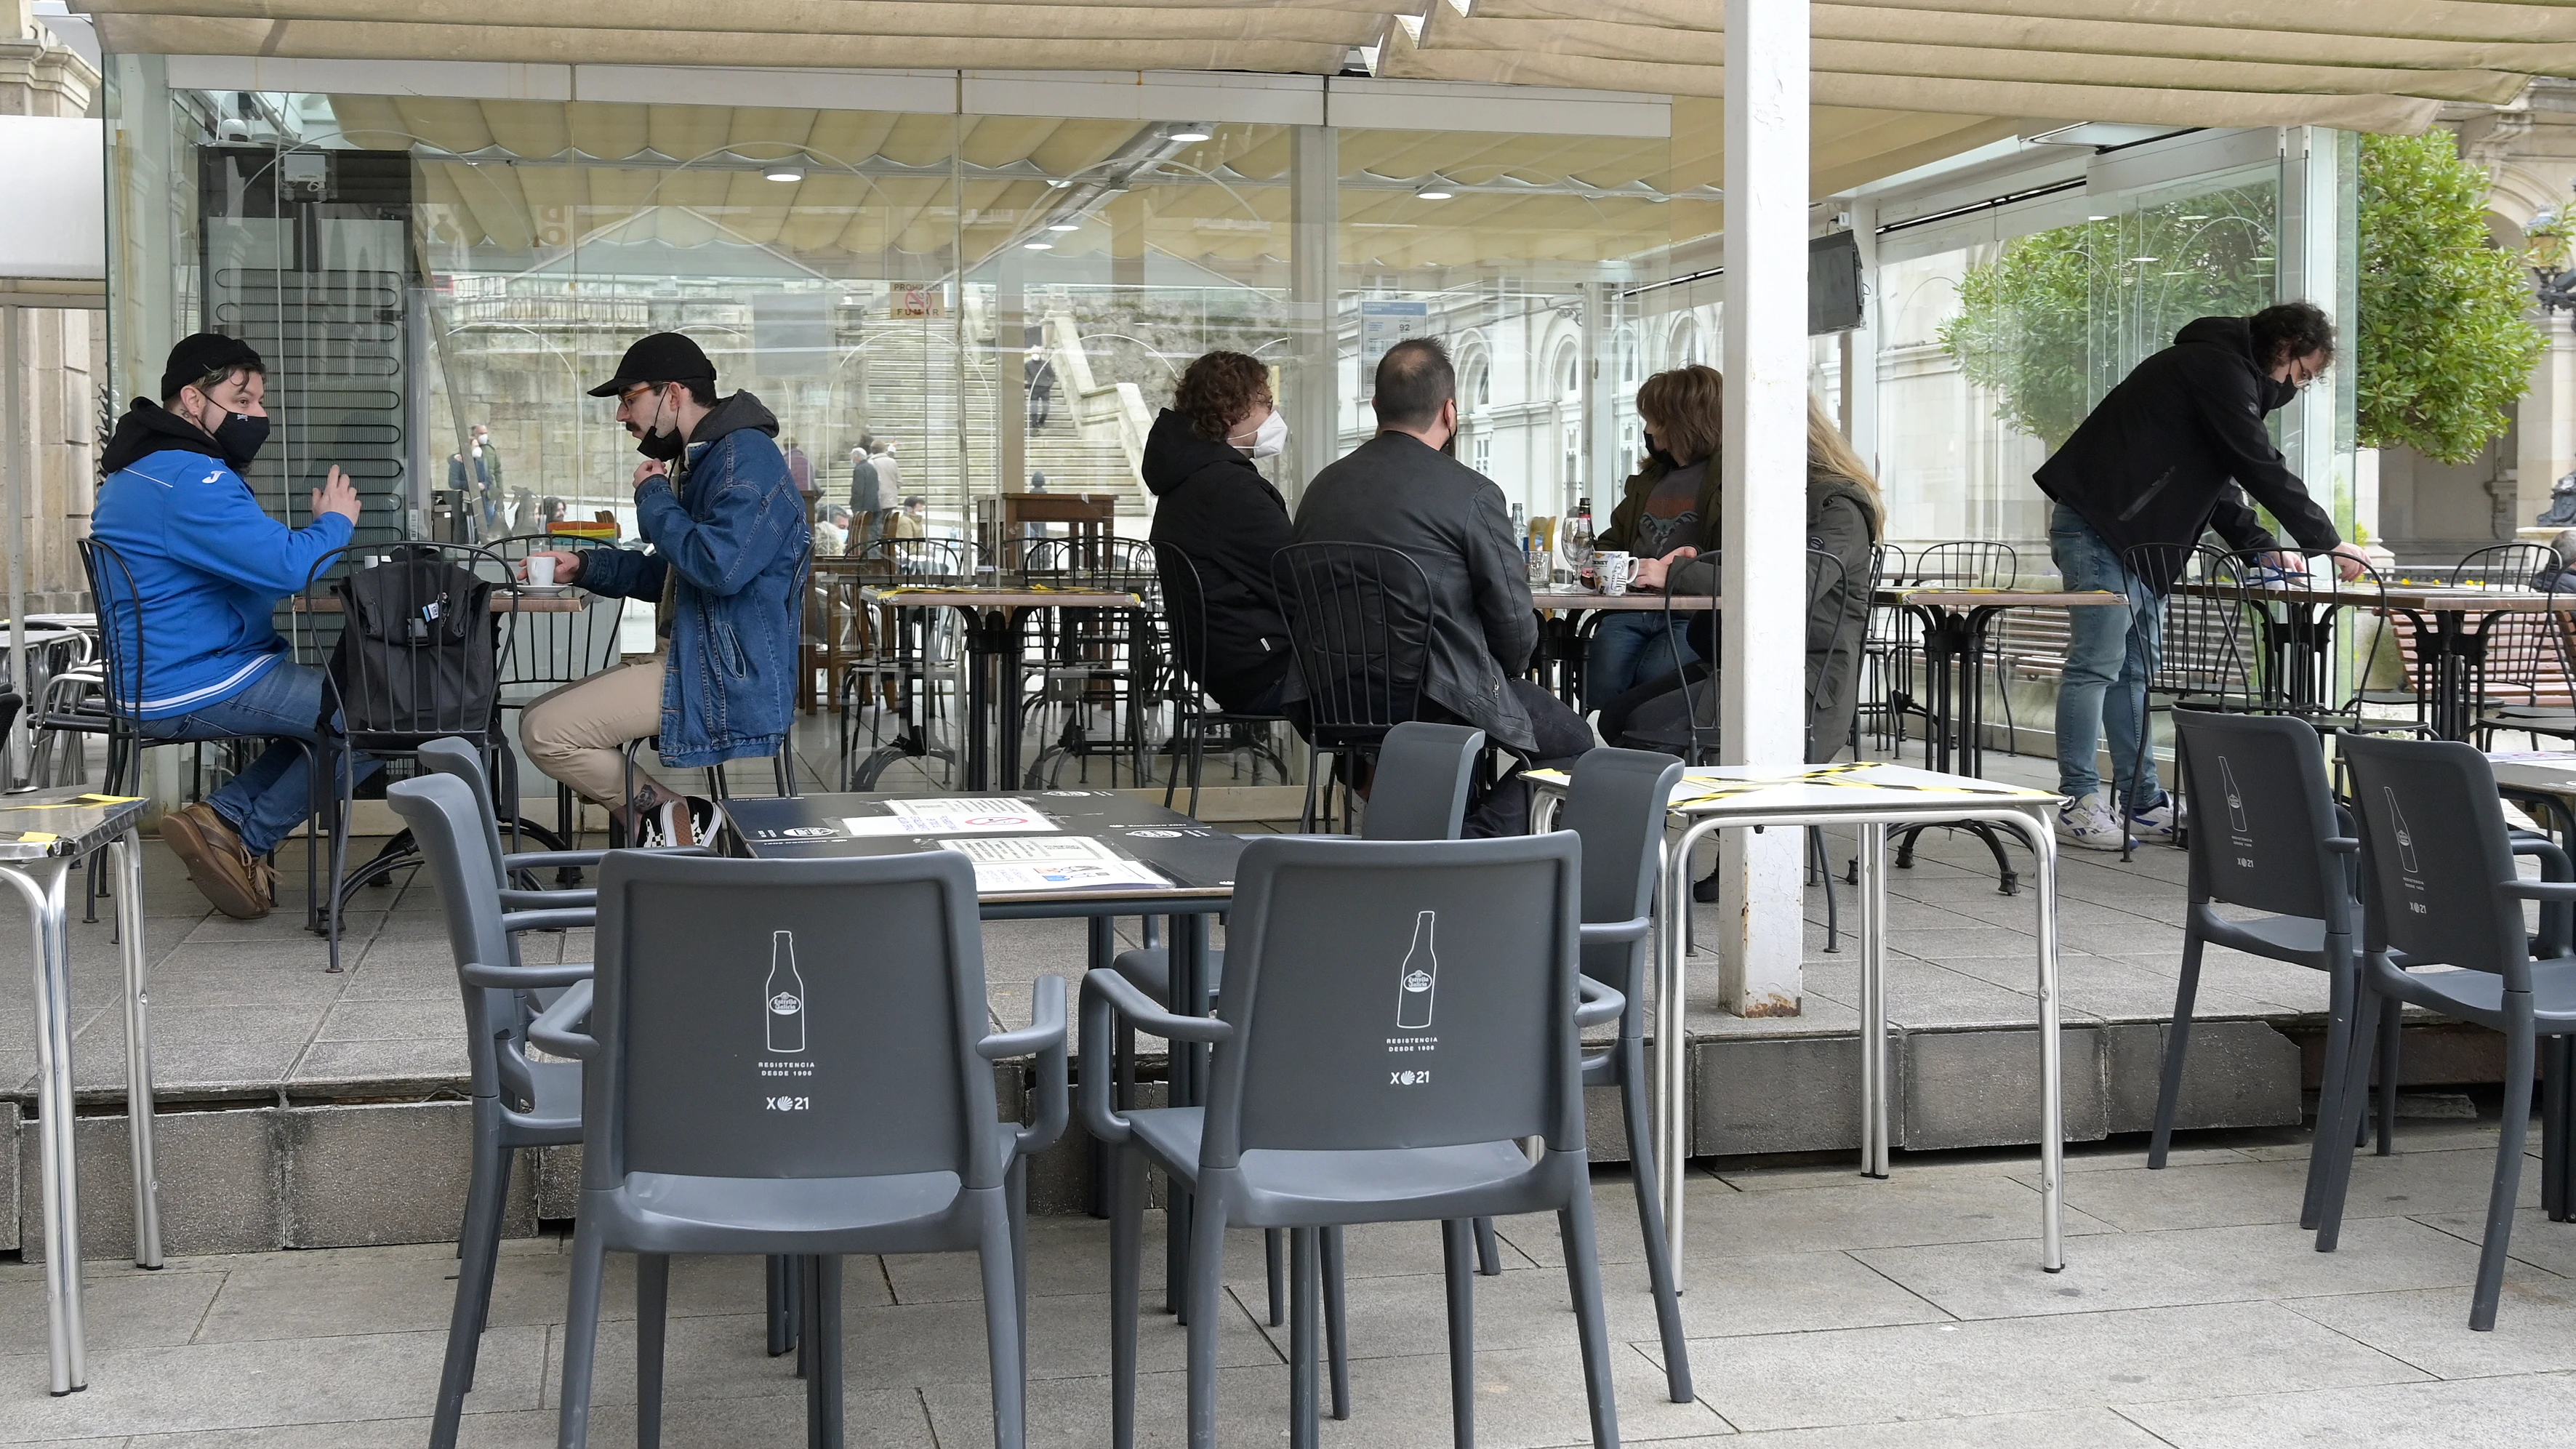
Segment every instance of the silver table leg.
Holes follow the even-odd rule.
[[[134,1259],[139,1268],[156,1269],[163,1267],[154,1142],[154,1096],[148,988],[148,958],[146,954],[139,835],[131,830],[109,846],[115,868],[117,924],[123,953],[127,1055],[128,1135],[135,1196],[134,1225]]]
[[[39,1145],[48,1311],[50,1393],[59,1396],[84,1388],[86,1383],[72,1108],[73,1096],[65,881],[72,861],[60,857],[15,864],[0,874],[28,903],[32,935],[34,1000],[37,1017]]]
[[[2036,859],[2037,965],[2041,1054],[2043,1269],[2051,1274],[2063,1270],[2062,1183],[2063,1132],[2057,898],[2058,854],[2054,833],[2042,813],[2022,823]]]
[[[1891,1163],[1890,1071],[1888,1054],[1885,965],[1886,884],[1885,873],[1885,824],[1865,819],[1856,822],[1861,983],[1861,1142],[1863,1175],[1875,1178],[1888,1177]]]

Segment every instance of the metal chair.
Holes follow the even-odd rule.
[[[2459,587],[2509,594],[2537,594],[2545,610],[2488,613],[2477,619],[2470,644],[2469,691],[2476,735],[2484,748],[2492,748],[2497,733],[2516,733],[2576,740],[2576,698],[2571,697],[2571,656],[2567,616],[2555,609],[2564,592],[2555,552],[2543,544],[2505,544],[2475,551],[2458,566]]]
[[[1175,760],[1163,804],[1172,806],[1180,780],[1179,741],[1186,737],[1190,796],[1187,814],[1197,817],[1206,744],[1211,727],[1227,732],[1230,750],[1250,751],[1257,785],[1261,758],[1267,754],[1278,766],[1284,781],[1287,766],[1261,737],[1286,720],[1285,715],[1244,713],[1213,706],[1205,689],[1207,632],[1204,582],[1189,555],[1176,544],[1157,542],[1152,547],[1162,595],[1171,667],[1164,672],[1171,685],[1160,692],[1174,709]]]
[[[2463,743],[2355,734],[2338,742],[2355,784],[2364,890],[2364,936],[2355,1042],[2369,1039],[2383,1012],[2394,1014],[2409,1004],[2500,1032],[2505,1036],[2504,1102],[2481,1255],[2468,1322],[2473,1331],[2493,1328],[2517,1202],[2536,1059],[2544,1038],[2549,1044],[2543,1147],[2544,1197],[2553,1220],[2569,1215],[2569,1067],[2576,1062],[2576,958],[2560,914],[2545,907],[2576,903],[2576,884],[2559,855],[2549,880],[2519,879],[2492,769],[2481,752]],[[2335,1249],[2351,1170],[2349,1154],[2335,1153],[2324,1193],[2317,1250]],[[2367,1067],[2363,1052],[2353,1052],[2339,1097],[2340,1117],[2319,1130],[2349,1141]],[[2543,901],[2544,939],[2536,944],[2526,933],[2522,902]],[[2397,1076],[2395,1060],[2382,1061],[2383,1079]]]
[[[1391,546],[1317,541],[1278,549],[1270,561],[1273,581],[1288,618],[1304,708],[1309,749],[1300,831],[1312,830],[1316,819],[1321,761],[1328,752],[1341,761],[1347,786],[1358,783],[1360,761],[1373,755],[1390,728],[1416,718],[1434,610],[1427,575],[1411,556]]]
[[[53,699],[30,720],[31,728],[80,736],[97,735],[106,739],[105,788],[110,795],[139,793],[141,755],[156,742],[145,735],[141,703],[150,697],[151,665],[160,655],[146,635],[140,594],[128,564],[113,546],[98,538],[84,538],[78,544],[99,618],[97,671],[84,690],[79,682],[87,675],[53,674],[51,684],[73,683],[74,690],[86,695],[66,705]],[[102,880],[99,860],[94,857],[89,869],[87,919],[93,921]],[[188,741],[194,743],[268,742],[268,737],[226,736]],[[290,741],[306,758],[308,771],[312,770],[316,750],[300,741]],[[333,838],[344,849],[342,830],[335,821]],[[274,905],[273,868],[268,877]],[[65,692],[49,688],[48,695]]]
[[[1193,1194],[1187,1264],[1189,1445],[1209,1449],[1216,1441],[1216,1356],[1223,1244],[1230,1225],[1286,1228],[1293,1234],[1290,1445],[1307,1449],[1319,1439],[1315,1342],[1319,1230],[1360,1222],[1440,1221],[1448,1295],[1453,1418],[1459,1443],[1473,1442],[1472,1218],[1547,1210],[1558,1212],[1596,1446],[1618,1442],[1592,1212],[1580,1058],[1581,1029],[1619,1016],[1621,996],[1582,974],[1579,842],[1559,834],[1406,844],[1273,835],[1250,843],[1238,867],[1230,965],[1215,1019],[1165,1013],[1116,973],[1088,974],[1082,994],[1086,1039],[1105,1039],[1114,1011],[1164,1038],[1213,1045],[1208,1105],[1116,1113],[1105,1075],[1082,1082],[1084,1122],[1115,1154],[1112,1218],[1112,1440],[1115,1449],[1133,1446],[1140,1233],[1149,1164]],[[1441,993],[1439,955],[1452,960],[1450,991]]]
[[[2245,573],[2235,557],[2203,545],[2181,550],[2152,542],[2127,549],[2121,559],[2130,599],[2127,648],[2135,652],[2143,642],[2151,661],[2139,688],[2138,741],[2124,776],[2117,768],[2109,785],[2113,812],[2123,822],[2123,860],[2132,858],[2135,840],[2129,829],[2131,782],[2142,779],[2151,757],[2154,714],[2186,708],[2241,712],[2254,709],[2264,690],[2257,672],[2252,603],[2244,597]],[[2141,606],[2140,594],[2153,602]]]
[[[341,725],[340,736],[312,753],[331,778],[330,805],[319,813],[332,829],[327,893],[313,892],[318,927],[329,937],[330,971],[340,971],[340,933],[349,894],[417,860],[399,836],[356,872],[348,870],[346,822],[352,812],[356,755],[405,756],[431,741],[450,736],[467,740],[491,758],[503,750],[497,680],[508,671],[502,655],[515,637],[516,595],[496,614],[491,601],[512,582],[510,568],[497,556],[475,545],[415,542],[346,545],[316,561],[293,615],[300,657],[326,667],[325,708]]]
[[[1903,715],[1912,705],[1914,656],[1919,649],[1911,610],[1875,602],[1875,590],[1880,587],[1906,587],[1910,578],[1908,555],[1901,546],[1881,542],[1873,548],[1873,602],[1864,631],[1859,705],[1855,712],[1855,747],[1862,719],[1873,718],[1878,722],[1871,732],[1881,750],[1890,749],[1902,739]]]
[[[658,1443],[670,1254],[795,1254],[804,1264],[809,1443],[843,1444],[840,1261],[845,1254],[976,1252],[981,1262],[997,1446],[1025,1444],[1025,1162],[1059,1137],[1068,1112],[1063,978],[1040,977],[1031,1028],[991,1034],[973,867],[951,851],[885,857],[766,861],[614,854],[600,868],[596,972],[546,1011],[529,1033],[540,1046],[584,1061],[584,1186],[572,1251],[558,1444],[586,1445],[606,1254],[638,1255],[638,1442]],[[993,1062],[1035,1054],[1036,1122],[1010,1131],[998,1118]]]
[[[527,611],[511,614],[505,621],[512,637],[502,645],[503,668],[498,679],[502,715],[523,710],[548,691],[592,677],[617,663],[626,599],[584,592],[581,612]],[[515,566],[533,552],[592,549],[607,546],[600,541],[541,534],[504,537],[488,546],[493,555]],[[578,848],[578,805],[570,786],[556,781],[557,824],[546,843],[556,849]],[[519,819],[516,752],[505,749],[496,754],[507,772],[497,797],[510,803],[503,813],[516,843],[525,830]]]
[[[469,780],[443,771],[389,785],[387,798],[414,838],[439,895],[463,996],[469,1060],[469,1100],[472,1112],[471,1176],[466,1213],[459,1240],[460,1271],[431,1431],[431,1449],[451,1449],[457,1440],[465,1396],[470,1392],[497,1269],[498,1249],[513,1160],[518,1149],[576,1144],[582,1140],[582,1069],[575,1064],[530,1058],[526,1028],[535,1014],[535,994],[589,980],[589,964],[520,965],[515,936],[520,931],[591,925],[588,908],[510,912],[493,873],[501,865],[494,819]],[[475,751],[455,741],[453,755],[470,762]]]
[[[1160,608],[1154,556],[1146,541],[1087,533],[1026,543],[1023,576],[1028,584],[1068,592],[1132,593],[1145,602],[1140,609],[1038,607],[1020,613],[1015,687],[1035,696],[1022,702],[1023,719],[1032,719],[1044,744],[1024,775],[1027,788],[1051,788],[1065,759],[1080,761],[1080,781],[1088,784],[1090,760],[1104,757],[1114,786],[1120,759],[1127,760],[1131,785],[1148,784],[1147,699],[1156,672],[1153,621]]]
[[[1960,540],[1925,545],[1917,552],[1910,567],[1910,578],[1926,587],[2009,589],[2019,584],[2018,552],[2009,545],[1992,541]],[[2001,630],[1990,630],[1986,639],[1994,678],[2001,682],[2005,677]],[[2006,714],[2006,753],[2017,753],[2017,733],[2009,689],[1998,689]],[[1927,732],[1932,722],[1925,710]]]
[[[840,773],[843,791],[871,791],[884,770],[902,759],[939,759],[956,769],[957,753],[946,737],[950,701],[964,699],[964,624],[955,611],[944,607],[880,606],[882,625],[870,627],[877,641],[874,657],[841,675],[838,695]],[[974,578],[966,544],[950,540],[881,537],[846,557],[833,577],[850,576],[854,589],[967,584]],[[864,742],[857,726],[862,712],[871,714]],[[898,723],[890,738],[885,728],[890,713]]]

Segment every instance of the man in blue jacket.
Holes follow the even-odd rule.
[[[554,555],[557,579],[605,595],[655,600],[658,647],[655,656],[558,689],[532,703],[522,715],[521,740],[538,769],[612,810],[630,843],[691,844],[709,839],[719,818],[712,802],[684,798],[639,773],[628,798],[622,748],[654,734],[665,766],[691,768],[777,754],[790,727],[799,660],[799,589],[812,544],[803,502],[776,440],[777,419],[747,390],[719,399],[714,367],[690,338],[659,332],[631,346],[613,378],[590,393],[619,400],[616,414],[647,459],[634,473],[637,519],[651,554],[605,548]]]
[[[142,679],[127,675],[124,693],[138,697],[144,738],[164,742],[266,736],[277,742],[212,797],[164,815],[162,834],[207,899],[228,916],[249,920],[266,914],[272,870],[265,859],[306,814],[310,784],[301,747],[318,741],[325,694],[324,670],[294,664],[271,619],[279,599],[302,590],[318,562],[349,543],[361,507],[354,488],[336,465],[311,496],[313,523],[295,530],[268,516],[242,477],[268,435],[262,358],[239,340],[208,333],[185,338],[170,353],[158,405],[139,397],[120,421],[103,457],[107,477],[95,502],[91,533],[116,551],[137,595],[143,636]],[[129,670],[137,669],[137,641],[128,637],[121,652]],[[121,592],[124,579],[111,563],[106,587]],[[381,766],[363,758],[355,766],[362,778]],[[101,608],[102,615],[122,620],[123,609]]]

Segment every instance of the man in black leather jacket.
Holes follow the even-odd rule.
[[[2365,564],[2273,445],[2264,420],[2318,376],[2334,359],[2335,329],[2320,308],[2303,302],[2277,305],[2248,318],[2204,317],[2181,328],[2172,346],[2149,357],[2115,388],[2034,476],[2052,500],[2051,549],[2067,591],[2106,590],[2128,596],[2130,609],[2084,608],[2069,610],[2071,640],[2055,716],[2062,792],[2069,798],[2057,827],[2061,840],[2086,849],[2120,850],[2125,835],[2170,839],[2178,824],[2173,804],[2158,783],[2152,754],[2140,751],[2145,681],[2157,666],[2159,603],[2186,552],[2213,528],[2235,549],[2290,568],[2300,565],[2260,523],[2245,495],[2265,505],[2306,550],[2332,553],[2343,577],[2356,577]],[[2116,788],[2103,804],[2096,746],[2108,729]]]
[[[1454,368],[1438,341],[1417,337],[1391,347],[1376,371],[1374,403],[1381,429],[1376,437],[1317,473],[1300,501],[1293,540],[1390,545],[1410,555],[1425,570],[1434,612],[1420,691],[1422,717],[1467,723],[1529,759],[1548,760],[1577,756],[1597,743],[1583,719],[1538,684],[1521,678],[1539,638],[1524,561],[1500,490],[1492,481],[1441,451],[1458,430]]]

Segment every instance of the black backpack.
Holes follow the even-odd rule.
[[[332,587],[343,603],[343,629],[330,666],[345,715],[344,730],[352,740],[367,736],[434,737],[456,735],[480,738],[497,719],[496,623],[489,604],[494,585],[432,550],[398,551],[375,566],[355,569]]]

